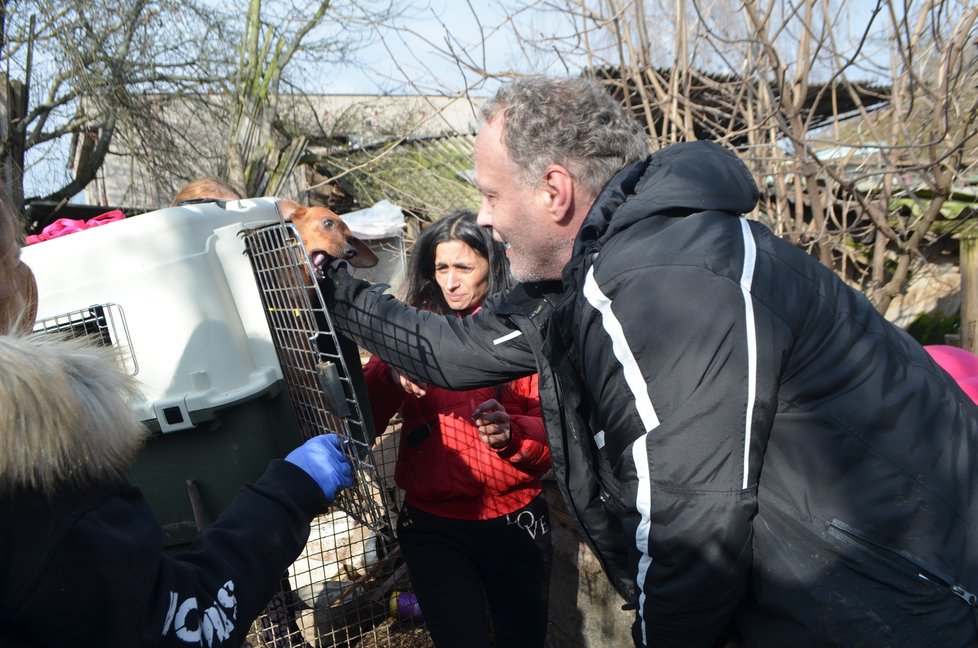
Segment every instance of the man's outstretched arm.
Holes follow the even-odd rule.
[[[453,389],[465,389],[496,384],[533,373],[537,370],[535,359],[528,343],[509,319],[496,314],[492,297],[475,315],[463,318],[439,315],[411,307],[363,281],[351,277],[342,269],[332,271],[319,285],[335,327],[401,372],[419,381]]]

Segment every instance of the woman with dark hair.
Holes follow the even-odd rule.
[[[464,210],[455,212],[431,224],[417,240],[411,251],[404,302],[441,314],[457,313],[463,315],[471,314],[471,310],[463,313],[450,302],[437,279],[436,251],[442,243],[461,244],[469,248],[486,262],[488,270],[484,278],[487,284],[478,301],[479,306],[484,297],[510,288],[514,282],[509,270],[504,247],[492,239],[490,232],[477,224],[475,214]]]
[[[418,384],[375,357],[368,362],[364,372],[378,436],[399,408],[403,419],[395,479],[405,493],[405,504],[398,518],[398,536],[422,615],[438,648],[492,646],[541,648],[546,636],[551,546],[549,513],[538,478],[550,468],[550,456],[540,412],[536,374],[502,385],[465,391],[454,391]],[[405,302],[440,314],[455,313],[462,318],[478,311],[487,295],[512,286],[504,248],[476,223],[476,214],[460,210],[434,223],[420,235],[411,252]]]

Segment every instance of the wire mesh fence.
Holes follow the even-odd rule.
[[[360,377],[360,358],[356,346],[336,334],[297,232],[289,224],[276,223],[242,232],[300,432],[303,438],[334,432],[346,440],[345,449],[356,476],[354,486],[341,492],[330,512],[314,520],[306,548],[283,577],[281,589],[254,624],[247,640],[252,647],[337,646],[378,646],[424,647],[432,645],[413,608],[403,606],[403,592],[411,588],[394,536],[398,499],[392,478],[395,453],[387,442],[374,446],[373,424],[361,404],[366,402]]]

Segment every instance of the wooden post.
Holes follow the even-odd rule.
[[[960,242],[959,264],[961,276],[961,294],[962,298],[960,331],[961,335],[961,347],[969,352],[978,353],[978,231],[971,229],[959,236]]]

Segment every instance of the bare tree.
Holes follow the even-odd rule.
[[[334,62],[345,61],[374,23],[393,19],[397,14],[394,3],[388,2],[368,7],[362,4],[340,6],[332,0],[320,0],[307,7],[298,7],[263,18],[261,0],[251,0],[242,39],[238,66],[231,93],[233,106],[228,145],[229,177],[252,195],[278,194],[295,165],[306,152],[307,137],[297,123],[281,114],[279,108],[284,88],[296,89],[299,95],[315,86],[295,77],[284,76],[294,58],[300,58],[300,70],[318,69],[324,60]],[[343,36],[339,38],[322,33],[321,27],[327,16],[333,24],[344,26]],[[293,95],[292,102],[302,101]]]
[[[809,1],[786,5],[793,10],[778,17],[773,4],[745,3],[749,32],[757,44],[754,71],[775,82],[756,86],[778,98],[765,112],[756,111],[758,126],[766,126],[771,134],[766,143],[756,138],[746,155],[767,160],[786,150],[775,176],[767,210],[783,233],[810,250],[826,265],[857,284],[882,312],[903,291],[912,267],[923,255],[953,188],[971,175],[975,161],[976,95],[975,38],[973,31],[978,10],[944,2],[924,2],[915,7],[893,2],[878,2],[854,45],[847,46],[837,38],[845,6]],[[795,31],[793,51],[769,34],[785,34]],[[869,65],[886,64],[868,79]],[[888,43],[888,51],[873,47],[880,42]]]
[[[328,86],[328,80],[318,77],[314,63],[343,61],[364,42],[372,22],[394,16],[391,0],[310,0],[306,2],[253,1],[245,12],[205,0],[62,0],[46,1],[5,2],[4,46],[1,53],[7,72],[0,87],[7,88],[6,113],[0,112],[0,159],[12,207],[22,209],[25,170],[29,186],[42,191],[26,200],[66,201],[83,189],[112,184],[130,196],[169,196],[184,181],[199,175],[232,177],[251,193],[271,192],[303,150],[301,137],[279,110],[280,97],[297,88],[302,91]],[[127,157],[133,164],[106,172],[103,165],[108,154]]]
[[[654,148],[683,140],[711,138],[738,151],[756,175],[763,197],[755,215],[857,286],[883,312],[904,289],[912,272],[953,224],[941,221],[962,212],[948,209],[950,199],[975,171],[975,131],[978,124],[976,81],[976,6],[948,0],[878,0],[873,4],[855,0],[542,0],[510,11],[505,22],[516,30],[526,65],[522,71],[596,74],[645,124]],[[428,41],[477,80],[498,77],[446,34],[444,44]],[[541,32],[532,21],[517,20],[530,12],[550,15],[549,31]]]
[[[224,21],[203,3],[195,0],[44,0],[4,1],[3,48],[0,54],[4,71],[2,77],[6,108],[0,154],[4,170],[3,183],[11,207],[19,212],[23,204],[25,170],[32,174],[45,173],[41,198],[54,201],[67,200],[86,186],[95,176],[120,125],[145,135],[159,128],[160,97],[176,96],[226,76]],[[73,140],[79,156],[73,177],[64,170],[64,157]],[[58,159],[62,170],[50,163]]]

